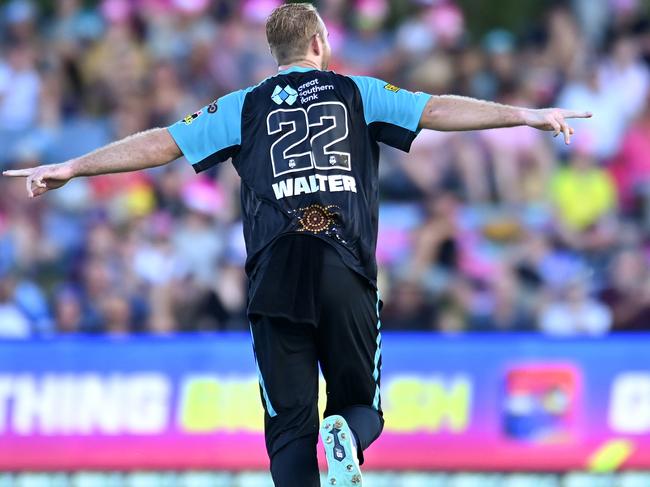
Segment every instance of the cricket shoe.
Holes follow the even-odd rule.
[[[362,487],[362,478],[357,456],[357,451],[354,442],[353,435],[346,421],[342,416],[336,415],[325,417],[321,424],[320,433],[325,450],[328,468],[327,481],[327,485],[335,485],[339,487]]]

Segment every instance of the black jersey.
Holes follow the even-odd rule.
[[[299,67],[293,67],[263,81],[259,84],[227,95],[171,126],[169,130],[186,158],[198,172],[230,158],[241,178],[241,198],[247,255],[246,272],[253,280],[272,243],[282,236],[295,233],[313,235],[333,245],[346,265],[376,285],[377,272],[375,254],[378,225],[378,177],[379,141],[408,152],[417,133],[419,120],[429,96],[400,89],[375,78],[346,76],[332,72]]]

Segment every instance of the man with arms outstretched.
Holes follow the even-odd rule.
[[[327,30],[314,7],[308,4],[287,4],[273,11],[266,24],[267,39],[280,70],[256,86],[228,94],[168,128],[156,128],[127,138],[79,158],[51,166],[8,171],[4,175],[25,177],[30,198],[60,187],[75,177],[139,170],[166,164],[184,155],[198,173],[230,158],[241,177],[241,196],[247,254],[246,271],[249,278],[248,314],[265,415],[265,435],[273,479],[277,487],[310,487],[319,485],[316,446],[319,430],[328,460],[328,483],[339,486],[361,486],[359,465],[363,463],[363,452],[379,435],[383,427],[379,388],[381,364],[381,341],[375,255],[378,213],[378,177],[379,141],[407,152],[420,129],[472,130],[525,125],[563,135],[567,145],[573,132],[565,119],[587,117],[591,114],[557,109],[534,110],[459,97],[412,93],[371,77],[345,76],[326,70],[331,56]],[[327,384],[326,416],[319,428],[317,404],[319,363]]]

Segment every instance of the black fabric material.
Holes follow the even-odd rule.
[[[410,151],[411,146],[418,133],[396,125],[383,122],[374,122],[369,125],[371,133],[376,140],[406,152]]]
[[[271,474],[275,487],[320,487],[320,482],[316,448],[317,440],[315,435],[305,436],[292,441],[279,450],[275,454],[271,459]]]
[[[383,429],[384,424],[384,420],[381,414],[376,410],[367,406],[360,406],[356,405],[345,408],[341,413],[347,422],[355,437],[357,444],[357,451],[360,464],[364,463],[363,451],[379,437]]]
[[[331,222],[323,228],[308,231],[320,238],[330,241],[345,264],[376,286],[377,270],[375,254],[378,225],[378,184],[379,140],[407,151],[416,133],[390,124],[373,123],[371,129],[366,122],[362,97],[357,85],[351,78],[329,71],[312,71],[283,73],[267,79],[246,94],[242,107],[241,122],[241,144],[232,155],[232,162],[241,178],[241,198],[244,232],[247,254],[246,273],[252,281],[267,258],[271,245],[279,236],[298,231],[306,231],[301,226],[306,210],[314,205],[327,209],[334,215]],[[269,115],[278,111],[293,112],[320,106],[322,110],[334,110],[333,105],[345,107],[347,135],[328,146],[330,153],[349,154],[349,167],[303,168],[286,168],[279,163],[280,170],[274,171],[272,152],[280,139],[278,133],[269,134]],[[278,196],[277,190],[280,184],[294,186],[300,179],[305,186],[307,180],[316,176],[346,178],[354,182],[356,191],[336,189],[322,188],[318,182],[318,190],[298,191],[291,195]],[[288,86],[296,90],[313,83],[324,89],[317,93],[317,98],[309,99],[300,96],[292,105],[275,103],[272,96],[276,88]],[[289,151],[295,155],[313,152],[312,137],[320,132],[311,125],[308,135]],[[339,128],[344,126],[336,112],[323,112],[329,117],[322,120],[338,120]],[[294,124],[295,135],[302,129]],[[208,161],[200,166],[210,167]]]
[[[238,151],[240,147],[239,145],[227,147],[217,152],[195,164],[192,166],[196,173],[199,173],[208,169],[234,156]]]
[[[327,403],[324,415],[341,414],[353,406],[372,407],[378,385],[373,376],[378,333],[377,298],[376,292],[365,279],[347,267],[330,245],[314,246],[322,255],[320,280],[307,289],[297,289],[295,299],[313,299],[306,292],[317,293],[316,310],[318,318],[316,324],[292,321],[285,318],[255,314],[251,316],[251,325],[257,361],[271,407],[276,415],[271,417],[261,388],[262,402],[265,408],[265,432],[267,451],[271,457],[286,445],[299,438],[318,434],[319,420],[317,407],[318,397],[318,367],[319,363],[326,382]],[[360,447],[367,447],[375,438],[367,433],[366,421],[360,423]],[[277,280],[273,286],[284,288],[284,280]],[[380,404],[375,416],[382,417]],[[307,236],[298,236],[297,239],[314,239]]]
[[[284,318],[301,323],[309,323],[316,326],[320,317],[320,287],[323,263],[324,249],[328,244],[317,238],[305,235],[289,235],[280,238],[274,242],[268,259],[260,268],[257,279],[250,281],[248,315],[263,315]]]
[[[298,438],[317,435],[319,424],[317,404],[318,388],[318,358],[315,343],[315,330],[313,326],[305,324],[296,324],[280,318],[257,316],[251,322],[256,359],[271,406],[277,415],[271,418],[262,387],[260,391],[265,411],[265,435],[267,451],[270,457],[286,445]]]

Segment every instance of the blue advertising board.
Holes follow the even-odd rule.
[[[366,454],[369,469],[566,471],[572,469],[650,469],[650,335],[611,336],[603,339],[553,339],[532,335],[472,335],[445,337],[429,334],[385,334],[383,347],[382,400],[386,422],[384,433]],[[158,337],[76,337],[46,340],[0,342],[0,470],[143,469],[265,469],[269,463],[264,452],[262,411],[250,337],[246,332]]]

